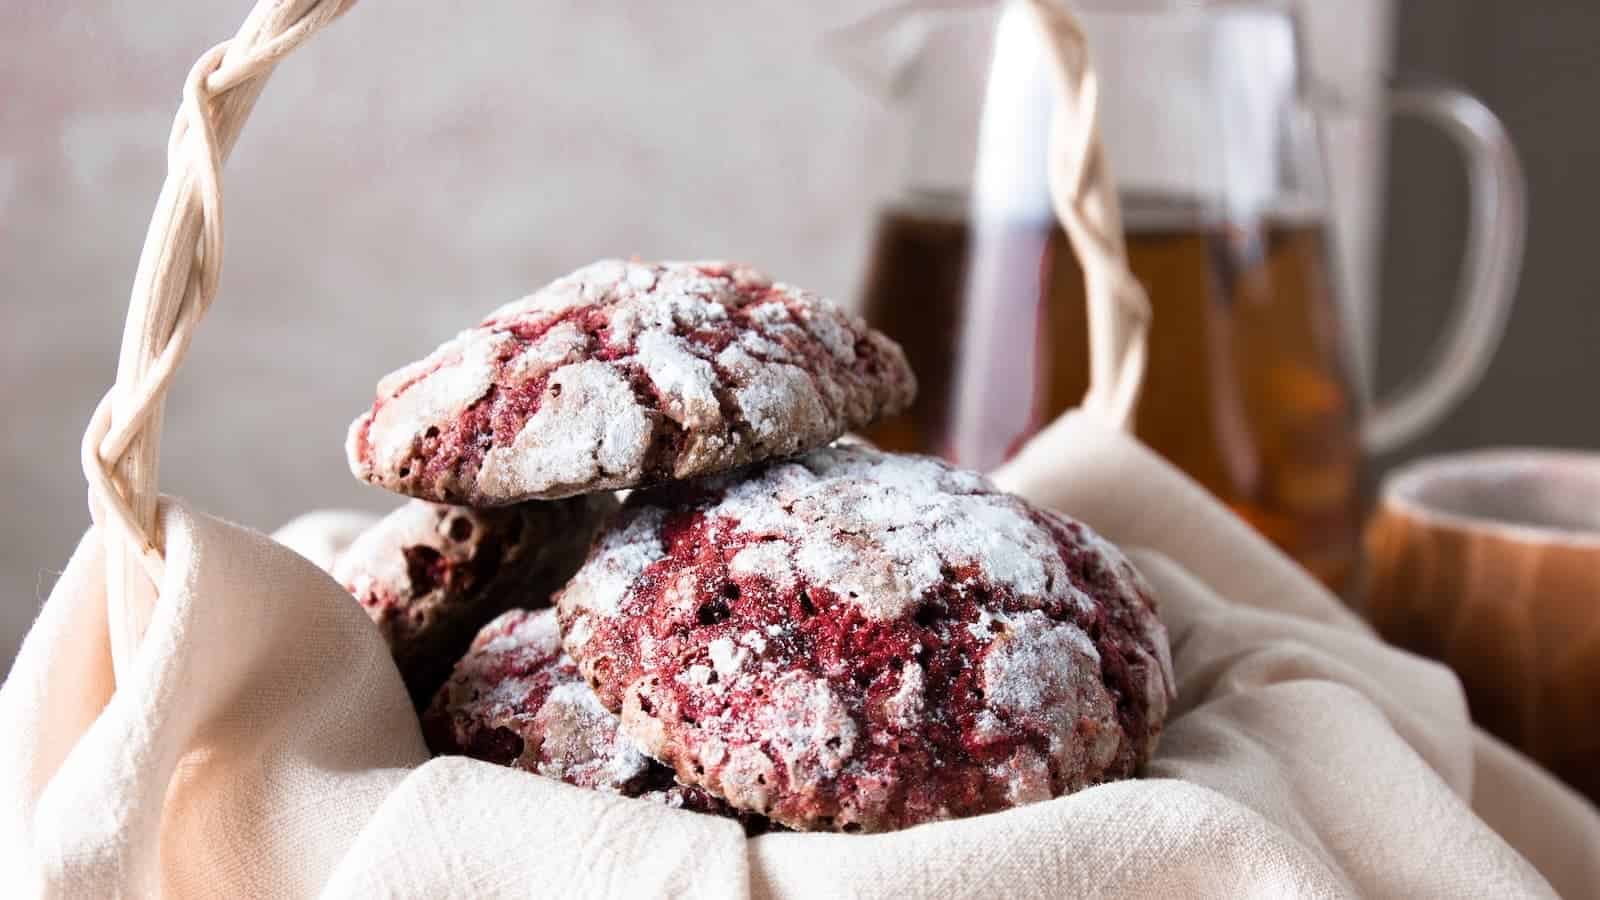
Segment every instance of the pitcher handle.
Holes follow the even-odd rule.
[[[1362,430],[1367,451],[1378,454],[1402,446],[1434,425],[1479,382],[1501,340],[1513,304],[1522,258],[1526,213],[1526,184],[1520,161],[1502,123],[1479,99],[1451,87],[1405,86],[1391,91],[1387,106],[1392,114],[1415,115],[1440,127],[1460,145],[1465,153],[1471,201],[1466,250],[1457,297],[1450,321],[1430,351],[1428,365],[1388,396],[1374,400]]]

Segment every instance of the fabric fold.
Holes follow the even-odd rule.
[[[0,744],[0,867],[45,895],[322,896],[865,896],[1535,896],[1584,896],[1600,889],[1600,819],[1581,798],[1471,726],[1457,680],[1444,668],[1385,646],[1351,613],[1196,486],[1132,439],[1080,415],[1054,425],[997,477],[1012,489],[1082,519],[1123,546],[1150,581],[1172,635],[1180,696],[1146,776],[997,814],[872,836],[774,833],[748,840],[735,823],[567,785],[465,758],[428,759],[414,714],[381,638],[356,602],[309,560],[265,536],[165,501],[168,574],[131,678],[112,690],[99,536],[87,534],[42,610],[0,695],[0,727],[17,738]],[[325,565],[361,523],[343,513],[302,520],[282,538]]]

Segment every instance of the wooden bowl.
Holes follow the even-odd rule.
[[[1482,726],[1520,748],[1593,799],[1600,802],[1600,454],[1531,450],[1496,450],[1429,459],[1401,468],[1384,480],[1377,511],[1366,532],[1369,574],[1366,596],[1368,618],[1389,642],[1449,664],[1463,680],[1473,717]]]

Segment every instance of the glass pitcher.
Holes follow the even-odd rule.
[[[1482,104],[1451,88],[1404,88],[1362,98],[1320,89],[1304,73],[1300,29],[1291,3],[1077,1],[1100,79],[1102,136],[1121,197],[1131,266],[1153,304],[1149,370],[1134,427],[1144,442],[1180,466],[1331,587],[1344,588],[1357,556],[1363,455],[1402,444],[1438,420],[1480,376],[1504,329],[1520,259],[1524,204],[1521,171],[1503,128]],[[902,187],[882,208],[862,301],[865,316],[904,345],[922,384],[916,407],[868,435],[887,449],[937,454],[974,468],[989,469],[1085,394],[1087,334],[1082,274],[1051,211],[1046,174],[1052,91],[1043,39],[1022,6],[945,2],[897,6],[829,36],[835,58],[894,103],[907,137]],[[1394,396],[1369,403],[1353,380],[1343,284],[1332,251],[1331,186],[1322,145],[1326,119],[1409,113],[1443,125],[1465,151],[1474,203],[1457,311],[1423,373]]]

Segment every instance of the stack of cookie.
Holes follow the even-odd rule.
[[[911,403],[915,382],[897,345],[830,301],[731,264],[600,261],[498,310],[424,359],[381,380],[375,405],[352,425],[347,450],[358,478],[416,498],[376,525],[336,561],[335,574],[376,620],[420,709],[430,745],[585,786],[739,819],[753,832],[767,827],[874,832],[1003,809],[1133,774],[1154,748],[1173,689],[1168,644],[1147,586],[1121,553],[1082,524],[999,491],[982,477],[929,458],[885,453],[837,439]]]

